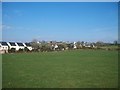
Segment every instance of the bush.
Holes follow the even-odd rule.
[[[19,49],[18,52],[23,52],[25,50],[23,49]]]
[[[8,52],[12,53],[16,52],[16,49],[14,48],[10,48],[12,49],[8,50]]]
[[[24,49],[25,52],[29,52],[30,51],[26,46]]]

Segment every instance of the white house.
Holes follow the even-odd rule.
[[[77,48],[76,43],[77,42],[72,43],[74,44],[73,48],[76,49]]]
[[[20,50],[19,49],[19,45],[18,47],[17,43],[13,42],[7,42],[7,43],[9,47],[10,48],[8,49],[15,48],[16,51]]]
[[[31,43],[23,43],[24,47],[27,47],[31,52],[33,48],[32,47],[30,44]]]
[[[26,47],[22,44],[24,43],[20,43],[18,42],[16,43],[19,48],[20,49],[24,49]]]
[[[58,45],[56,43],[54,46],[54,50],[58,49]]]
[[[1,55],[3,53],[8,53],[8,44],[5,42],[0,42],[0,51]]]
[[[92,47],[88,44],[89,45],[86,45],[84,46],[89,48]]]

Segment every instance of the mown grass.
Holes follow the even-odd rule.
[[[118,45],[111,45],[109,46],[104,46],[99,48],[103,49],[107,49],[112,50],[116,50],[120,48]]]
[[[5,54],[4,53],[2,62],[3,68],[3,88],[113,88],[118,86],[118,52],[116,51],[95,50],[75,50],[73,51],[51,52],[35,53],[30,53],[10,54]]]

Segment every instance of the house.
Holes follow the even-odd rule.
[[[91,47],[95,49],[98,47],[94,44],[92,44]]]
[[[23,43],[24,47],[27,47],[31,52],[33,48],[32,47],[30,43]]]
[[[24,43],[21,43],[17,42],[17,47],[18,45],[20,51],[20,49],[24,49],[26,47],[22,44]]]
[[[73,49],[76,49],[77,48],[76,43],[75,41],[73,44]]]
[[[92,43],[85,43],[85,47],[88,48],[96,48],[96,46]]]
[[[58,45],[56,44],[55,43],[53,50],[57,50],[58,49]]]
[[[9,47],[9,49],[10,49],[14,48],[16,52],[17,51],[19,50],[19,45],[18,47],[17,43],[13,42],[9,42],[7,43]]]
[[[3,54],[4,53],[8,53],[8,44],[5,42],[0,42],[0,53]]]

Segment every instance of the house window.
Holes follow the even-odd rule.
[[[9,42],[11,46],[16,46],[14,42]]]

